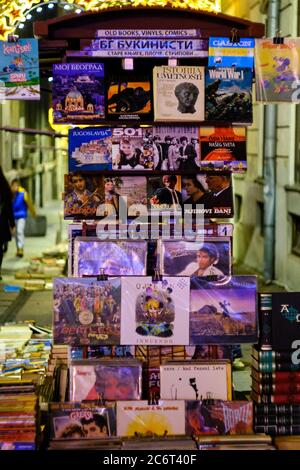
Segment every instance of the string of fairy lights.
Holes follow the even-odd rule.
[[[0,0],[0,39],[3,40],[7,39],[8,35],[17,34],[23,29],[27,21],[32,21],[33,17],[33,12],[41,14],[41,19],[47,8],[51,10],[55,4],[59,4],[67,13],[74,13],[79,14],[83,11],[100,11],[110,9],[145,7],[166,7],[170,8],[212,12],[217,13],[221,11],[221,0],[66,0],[62,2],[58,0],[54,1],[48,0],[42,2],[39,0]]]

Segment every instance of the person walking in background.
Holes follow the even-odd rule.
[[[12,201],[12,193],[9,184],[6,179],[0,165],[0,281],[2,278],[1,273],[1,269],[3,258],[4,253],[6,252],[8,243],[11,239],[11,236],[14,235],[15,229],[15,224],[13,212]]]
[[[16,241],[17,251],[16,256],[23,257],[24,253],[25,224],[28,212],[29,211],[33,217],[36,217],[36,213],[33,205],[28,193],[21,185],[19,179],[13,179],[11,183],[11,190],[13,194],[13,209],[14,217],[16,225]]]

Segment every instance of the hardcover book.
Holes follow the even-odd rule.
[[[205,119],[208,121],[214,121],[230,123],[240,123],[251,124],[253,120],[252,109],[252,79],[253,73],[250,68],[226,68],[206,67],[205,84]]]
[[[150,77],[131,74],[115,77],[110,77],[108,80],[107,95],[106,107],[107,111],[107,119],[112,121],[115,120],[129,121],[136,120],[150,121],[153,119],[152,104],[152,93]]]
[[[257,281],[255,276],[233,276],[225,282],[221,280],[215,281],[208,281],[197,277],[191,278],[190,321],[190,344],[224,344],[253,343],[257,341],[257,307],[256,303]]]
[[[155,405],[149,405],[147,401],[129,401],[117,402],[117,436],[133,437],[137,438],[163,436],[164,437],[178,435],[185,435],[185,405],[184,401],[176,400],[177,401],[168,400],[162,401]]]
[[[162,281],[153,282],[151,277],[131,277],[129,278],[122,278],[122,310],[121,333],[121,344],[152,345],[184,345],[189,343],[189,291],[190,285],[189,278],[185,277],[164,277]]]
[[[102,272],[107,275],[112,276],[125,276],[132,275],[141,276],[146,275],[147,265],[147,241],[101,241],[100,239],[91,237],[77,237],[74,243],[74,277],[93,276],[97,276]]]
[[[94,124],[101,123],[105,117],[104,96],[104,63],[63,63],[53,65],[53,78],[52,95],[53,117],[54,123],[59,124]]]
[[[70,401],[80,402],[84,400],[88,401],[109,400],[139,400],[141,397],[141,383],[142,375],[141,364],[134,359],[116,359],[110,360],[90,360],[72,361],[70,369]]]
[[[155,66],[153,72],[154,106],[154,116],[156,121],[174,121],[178,122],[191,121],[204,121],[204,67],[188,66],[177,66],[173,67],[165,66]]]
[[[157,254],[161,273],[165,275],[174,275],[204,277],[208,277],[212,278],[228,276],[231,274],[231,245],[230,238],[223,237],[217,238],[205,238],[202,242],[193,241],[193,242],[181,240],[176,241],[168,240],[159,240],[157,248]]]
[[[198,401],[186,401],[186,433],[190,435],[214,434],[221,435],[253,434],[253,405],[252,401],[236,401],[206,400]]]
[[[69,130],[69,145],[68,149],[69,167],[69,172],[80,171],[91,171],[112,170],[112,129],[99,127],[97,128],[86,128],[82,129],[78,128],[73,128]]]
[[[54,281],[54,290],[53,294],[54,304],[54,316],[53,339],[55,344],[68,344],[74,346],[82,346],[106,344],[120,344],[121,290],[121,280],[112,278],[108,281],[99,281],[90,279],[74,278],[56,278]]]
[[[210,399],[231,400],[231,395],[232,391],[231,384],[231,365],[230,361],[224,360],[216,360],[212,361],[185,361],[179,362],[173,361],[169,361],[160,366],[160,374],[161,398],[173,400],[191,400]]]
[[[246,140],[246,127],[200,127],[201,169],[205,171],[226,170],[231,170],[235,172],[242,172],[246,171],[247,167]]]

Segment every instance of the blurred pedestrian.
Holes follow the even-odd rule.
[[[0,165],[0,280],[2,279],[1,272],[1,268],[4,254],[7,250],[8,243],[11,239],[11,237],[15,232],[15,224],[13,212],[12,201],[12,193],[9,184],[4,175],[4,174],[2,169]]]
[[[28,213],[28,209],[30,213],[35,219],[36,213],[32,202],[27,191],[21,186],[19,179],[13,179],[11,183],[11,190],[13,194],[13,209],[14,217],[16,225],[16,241],[17,251],[16,256],[23,257],[24,253],[25,224]]]

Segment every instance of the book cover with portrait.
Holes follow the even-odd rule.
[[[208,173],[210,172],[187,175],[182,175],[181,180],[181,192],[183,208],[183,213],[193,216],[203,216],[206,218],[229,218],[233,217],[233,203],[232,178],[230,173]]]
[[[127,73],[120,76],[111,76],[108,78],[106,107],[106,116],[109,121],[149,121],[153,120],[152,89],[151,82],[151,78],[146,75],[140,75]]]
[[[159,148],[155,145],[152,127],[142,128],[144,127],[116,127],[112,129],[112,152],[113,170],[122,170],[126,171],[137,170],[151,170],[160,168],[160,157]]]
[[[214,360],[204,361],[169,361],[160,366],[160,383],[161,399],[170,400],[192,400],[209,399],[232,400],[231,366],[230,360]]]
[[[199,128],[196,126],[181,125],[179,126],[153,126],[153,140],[159,154],[159,167],[156,168],[164,171],[199,170],[200,166]]]
[[[150,345],[181,345],[188,344],[189,338],[189,299],[190,281],[188,277],[165,277],[160,281],[153,281],[151,277],[124,277],[122,280],[122,300],[121,306],[122,310],[121,325],[121,344]]]
[[[154,109],[154,117],[155,121],[179,122],[200,121],[204,121],[204,86],[205,72],[204,67],[190,66],[175,66],[173,67],[164,65],[162,66],[155,66],[153,70]]]
[[[238,435],[253,434],[253,401],[234,401],[212,400],[201,400],[197,401],[191,400],[186,402],[186,431],[188,435]]]
[[[120,344],[121,292],[121,280],[116,278],[111,278],[106,281],[97,281],[96,279],[78,278],[54,278],[53,303],[53,339],[55,344],[66,344],[74,346],[83,346],[107,344],[108,345],[115,345]]]
[[[229,237],[215,238],[207,238],[202,241],[188,241],[180,240],[176,241],[172,240],[159,240],[157,250],[158,260],[158,264],[160,271],[163,275],[176,276],[185,276],[209,278],[220,278],[230,276],[231,272],[231,242]]]
[[[113,360],[97,359],[93,360],[89,359],[71,362],[70,371],[70,401],[80,402],[84,400],[89,401],[107,400],[111,401],[120,400],[139,400],[141,396],[142,367],[140,362],[132,358],[120,359],[114,358]]]
[[[161,401],[154,405],[149,405],[147,401],[129,401],[117,402],[117,406],[116,410],[117,416],[117,436],[141,438],[146,437],[164,437],[178,435],[185,435],[185,402],[182,400],[169,400]]]
[[[194,276],[191,280],[190,307],[190,344],[228,344],[253,343],[257,341],[257,280],[256,276],[234,276],[225,280],[209,281]]]
[[[147,241],[120,240],[110,241],[105,241],[95,237],[77,237],[74,242],[74,277],[93,276],[98,276],[102,271],[104,275],[113,276],[129,276],[136,275],[141,276],[146,275],[147,269]]]
[[[253,121],[252,96],[252,86],[253,72],[251,68],[241,68],[237,67],[233,68],[225,67],[207,67],[205,75],[205,119],[208,121],[216,121],[226,123],[232,123],[251,124]]]
[[[104,63],[67,63],[53,64],[52,104],[53,110],[53,119],[55,124],[94,124],[101,123],[105,117],[104,94],[105,94],[104,85]]]
[[[55,439],[93,439],[106,438],[116,434],[116,416],[114,406],[105,407],[94,405],[90,403],[80,403],[50,403],[50,423],[51,437]]]
[[[95,128],[75,128],[69,129],[68,152],[69,172],[80,171],[91,171],[112,170],[112,130],[108,128],[97,127]]]
[[[242,172],[246,171],[247,167],[246,136],[246,127],[230,126],[227,127],[200,127],[200,134],[201,162],[201,169],[204,171],[229,170],[236,172]]]

